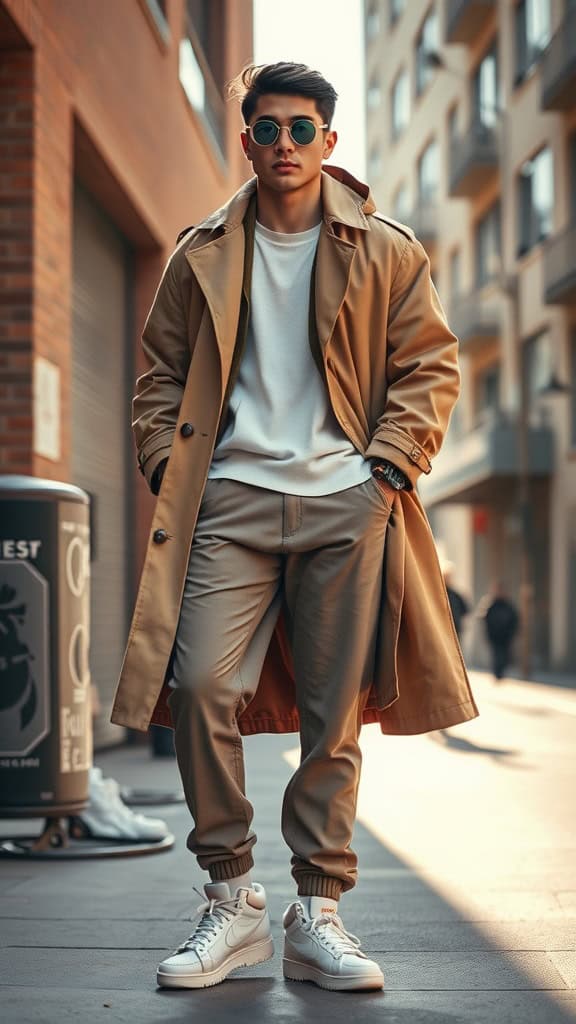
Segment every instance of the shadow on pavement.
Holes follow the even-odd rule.
[[[481,754],[487,755],[500,763],[504,763],[506,759],[518,756],[520,752],[516,750],[503,748],[482,746],[465,739],[458,735],[453,734],[444,729],[429,734],[429,739],[433,742],[438,742],[462,753]],[[520,767],[516,765],[512,767]]]

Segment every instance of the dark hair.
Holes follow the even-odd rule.
[[[279,62],[274,64],[256,65],[249,65],[230,83],[229,92],[241,100],[241,111],[246,125],[253,114],[260,96],[267,94],[290,94],[308,97],[315,100],[318,111],[326,124],[330,125],[334,112],[337,96],[336,90],[319,72],[311,69],[307,65],[285,62]]]

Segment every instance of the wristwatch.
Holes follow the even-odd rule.
[[[393,464],[386,461],[376,462],[372,467],[372,475],[376,478],[384,481],[391,485],[396,490],[403,490],[407,485],[407,479],[404,473]]]

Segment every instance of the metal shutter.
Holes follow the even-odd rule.
[[[127,629],[131,561],[128,488],[130,473],[128,461],[128,435],[130,414],[128,394],[128,376],[131,366],[128,330],[128,248],[125,241],[104,213],[81,187],[76,186],[74,200],[72,411],[72,480],[92,496],[91,631],[90,662],[93,682],[99,691],[101,711],[95,720],[94,743],[101,747],[118,741],[123,732],[109,723],[110,708],[121,665]]]

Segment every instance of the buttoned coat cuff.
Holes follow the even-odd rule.
[[[139,455],[138,462],[140,470],[145,477],[149,488],[152,492],[152,478],[155,471],[160,462],[170,456],[171,449],[171,445],[165,445],[153,451],[153,453],[144,459]]]
[[[413,489],[421,473],[428,474],[431,470],[431,462],[421,446],[412,437],[393,427],[381,430],[372,439],[365,453],[365,459],[374,458],[391,462],[405,474],[408,482],[406,490]]]

